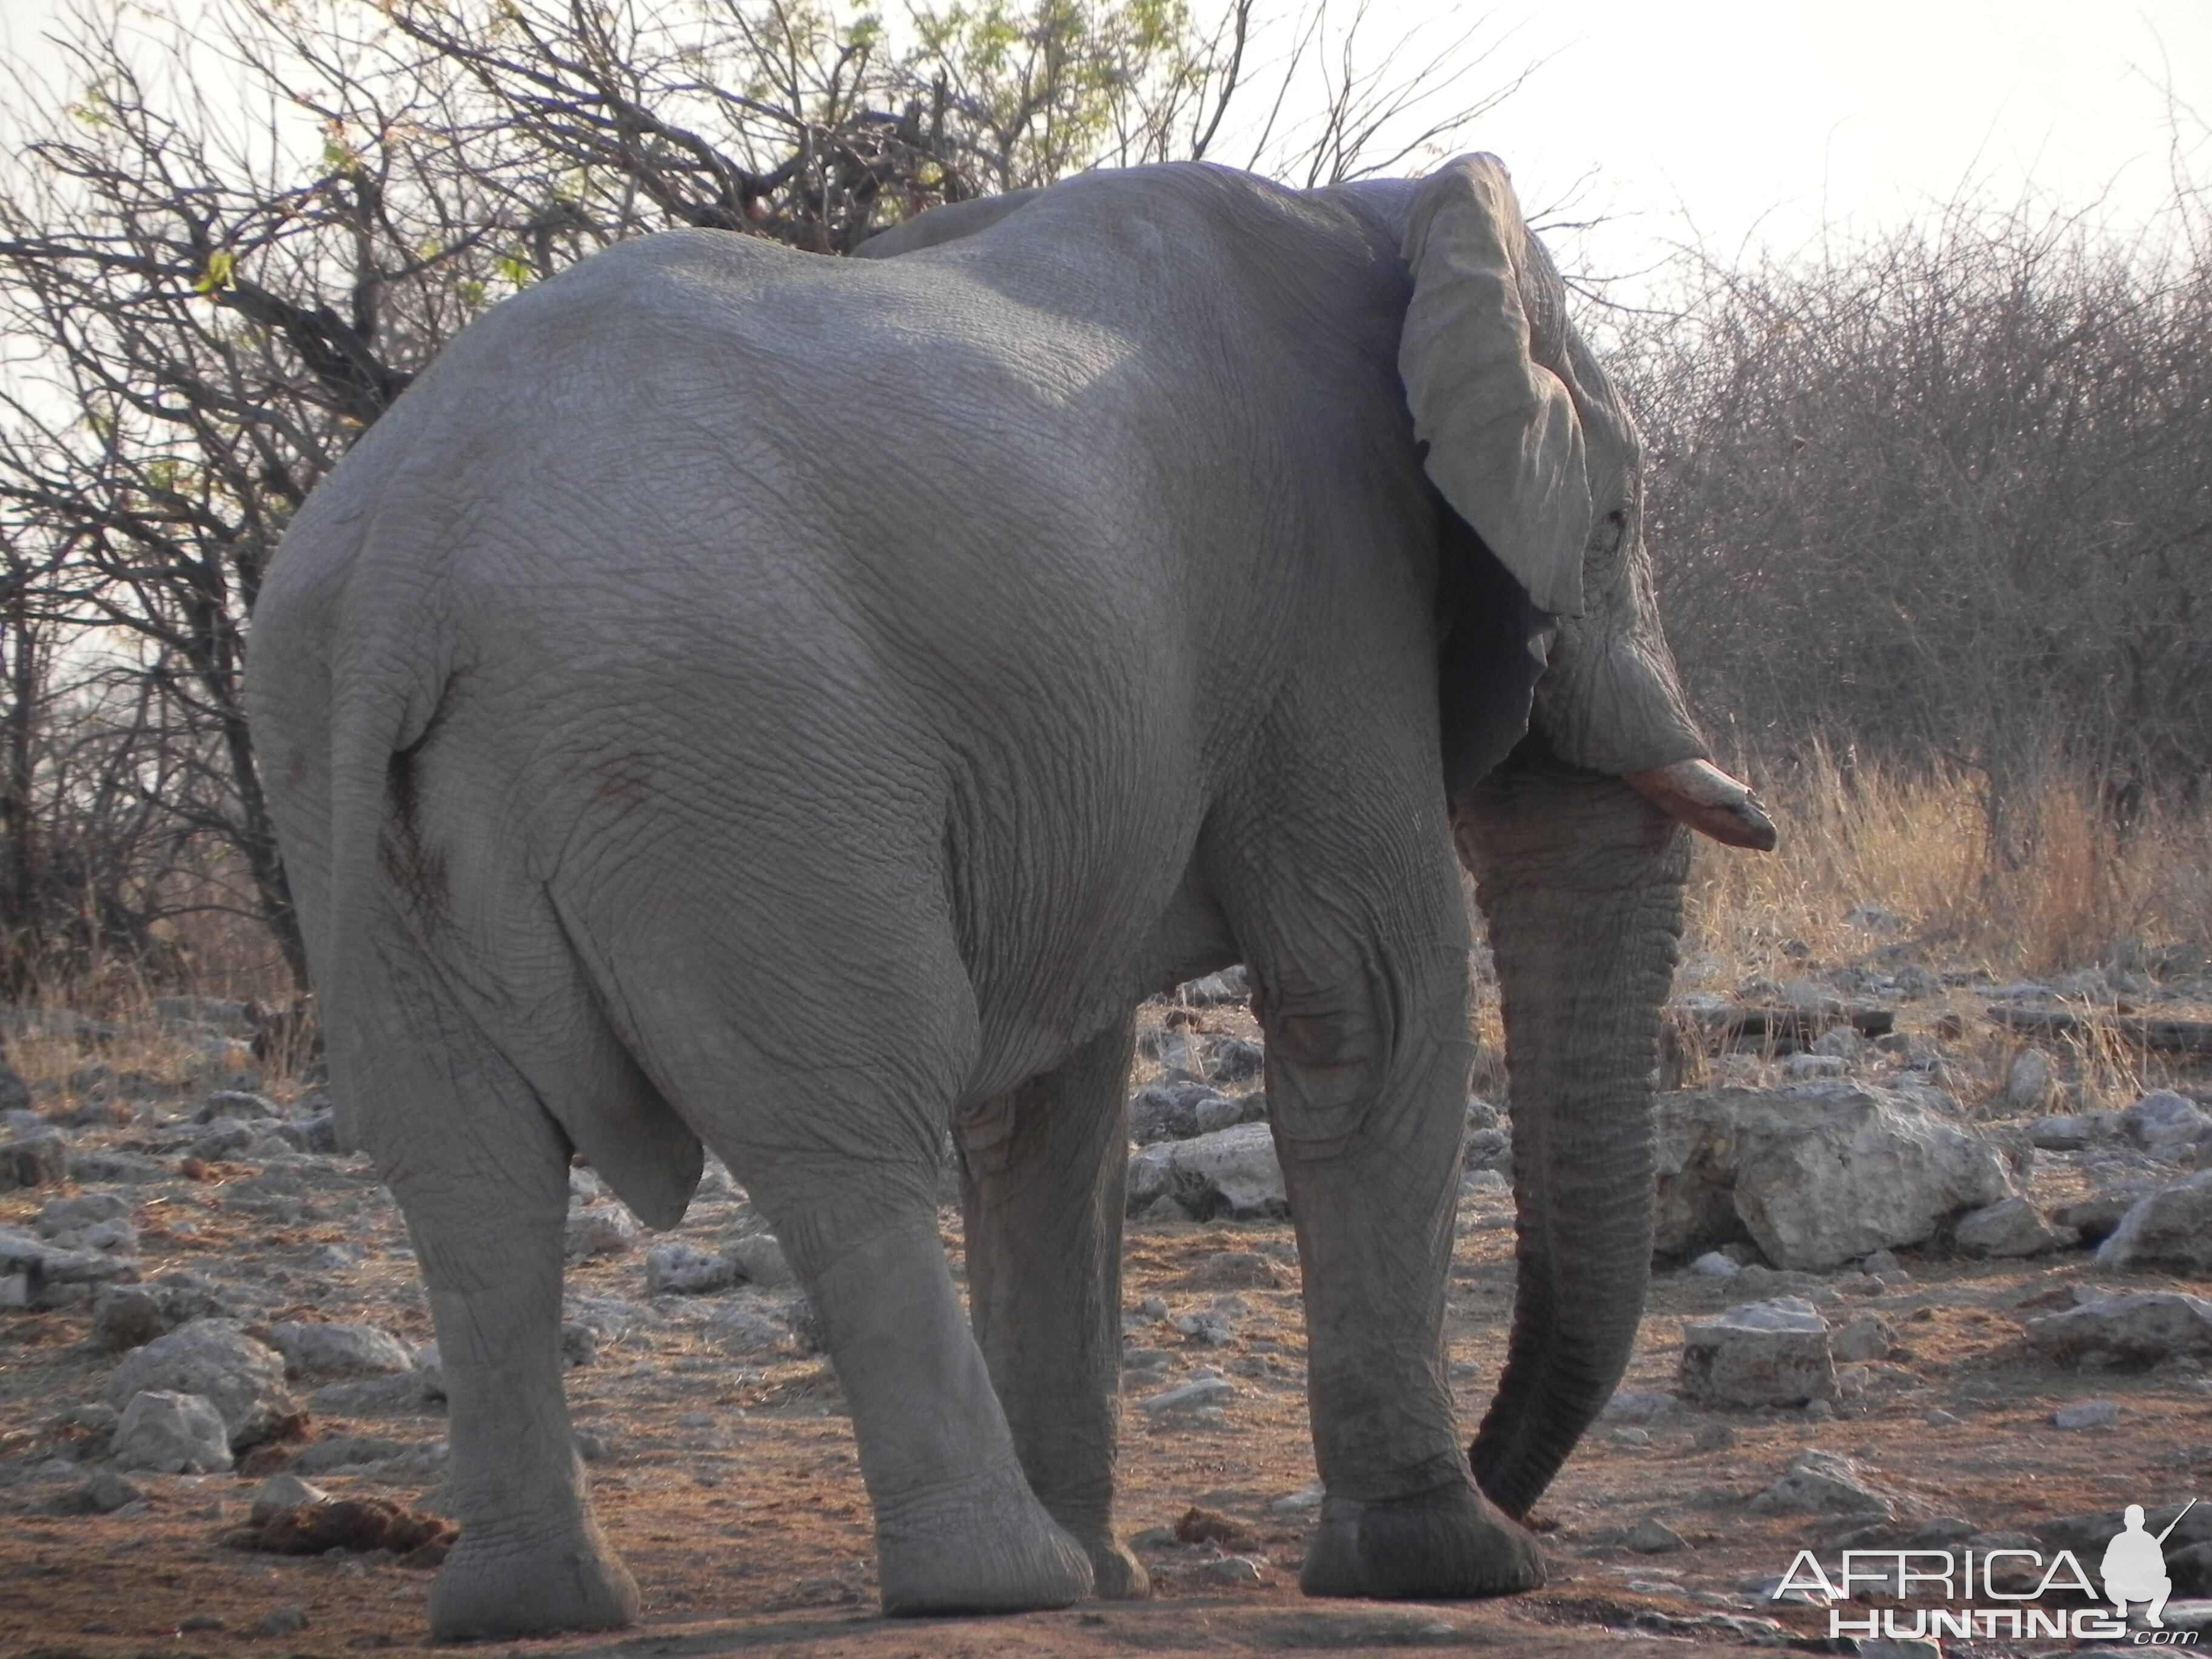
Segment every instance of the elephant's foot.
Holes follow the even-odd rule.
[[[1125,1545],[1109,1534],[1102,1539],[1083,1538],[1093,1576],[1096,1596],[1107,1600],[1149,1600],[1153,1589],[1146,1570]]]
[[[1545,1570],[1534,1539],[1482,1496],[1469,1482],[1462,1480],[1408,1498],[1364,1504],[1330,1498],[1325,1501],[1320,1526],[1305,1556],[1300,1586],[1307,1595],[1395,1599],[1448,1599],[1510,1594],[1539,1588],[1545,1581]]]
[[[1081,1547],[1049,1516],[1017,1468],[969,1481],[957,1492],[934,1493],[924,1503],[878,1507],[877,1531],[883,1611],[889,1616],[921,1616],[1036,1610],[1066,1607],[1093,1592],[1093,1570]]]
[[[520,1637],[567,1631],[614,1629],[635,1622],[641,1601],[635,1582],[587,1516],[579,1529],[554,1537],[506,1535],[473,1527],[465,1529],[431,1588],[427,1606],[434,1640],[441,1642]]]

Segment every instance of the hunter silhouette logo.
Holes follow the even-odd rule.
[[[2162,1613],[2172,1586],[2163,1559],[2162,1545],[2197,1500],[2193,1497],[2166,1528],[2154,1537],[2145,1531],[2145,1511],[2140,1504],[2130,1504],[2124,1510],[2123,1531],[2114,1535],[2106,1548],[2100,1569],[2106,1595],[2119,1618],[2125,1620],[2130,1601],[2149,1602],[2144,1615],[2148,1626],[2163,1629]]]

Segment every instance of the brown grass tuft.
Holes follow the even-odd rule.
[[[1711,974],[1790,978],[1802,962],[1848,963],[1903,943],[1921,960],[2009,975],[2053,973],[2098,964],[2136,969],[2198,971],[2212,945],[2212,823],[2203,815],[2151,806],[2123,829],[2082,782],[2054,768],[2037,787],[2014,793],[2006,811],[1995,811],[1979,774],[1943,764],[1909,772],[1814,748],[1788,771],[1760,781],[1783,831],[1780,849],[1764,858],[1699,843],[1692,879],[1686,958]],[[1869,905],[1892,915],[1894,926],[1860,908]]]

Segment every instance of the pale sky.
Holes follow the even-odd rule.
[[[2027,192],[2066,209],[2100,208],[2116,230],[2139,223],[2171,194],[2165,86],[2197,112],[2195,176],[2212,183],[2212,149],[2200,124],[2212,122],[2212,3],[2186,0],[2102,5],[2033,0],[1864,0],[1819,5],[1741,0],[1587,0],[1572,7],[1528,10],[1514,43],[1549,61],[1526,88],[1483,123],[1479,143],[1506,158],[1532,210],[1595,169],[1592,204],[1621,217],[1601,239],[1609,261],[1625,269],[1661,242],[1698,234],[1713,252],[1731,253],[1750,238],[1783,252],[1813,242],[1823,225],[1870,229],[1924,216],[1966,188],[2003,205]]]
[[[1923,214],[1966,188],[2007,204],[2027,191],[2066,209],[2099,208],[2117,230],[2141,222],[2167,193],[2169,136],[2161,85],[2212,121],[2212,3],[2188,0],[2097,6],[2041,0],[1853,0],[1814,6],[1779,0],[1588,0],[1567,8],[1510,0],[1491,14],[1508,43],[1492,62],[1502,70],[1546,58],[1527,87],[1469,136],[1508,161],[1532,211],[1556,204],[1587,176],[1578,203],[1612,219],[1570,258],[1593,270],[1632,270],[1692,235],[1723,256],[1753,240],[1783,252],[1806,246],[1824,225],[1869,230]],[[0,51],[35,67],[49,57],[36,39],[63,0],[0,0]],[[1433,0],[1372,0],[1371,39],[1384,44],[1419,22],[1455,33],[1476,11],[1440,12]],[[2212,147],[2197,127],[2196,176],[2212,179]]]

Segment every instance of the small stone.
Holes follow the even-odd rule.
[[[1690,1270],[1703,1276],[1722,1280],[1733,1279],[1742,1272],[1741,1264],[1717,1251],[1709,1251],[1698,1256],[1690,1263]]]
[[[2051,1420],[2059,1428],[2071,1430],[2103,1426],[2116,1421],[2120,1413],[2117,1402],[2106,1399],[2071,1403],[2053,1412]]]
[[[1950,1412],[1941,1408],[1932,1408],[1924,1414],[1923,1420],[1931,1426],[1951,1426],[1961,1425],[1966,1419]]]
[[[58,1185],[67,1177],[67,1143],[59,1131],[50,1127],[32,1132],[0,1146],[0,1190]]]
[[[2031,1124],[2027,1132],[2030,1143],[2039,1149],[2064,1152],[2078,1152],[2087,1145],[2093,1138],[2093,1126],[2088,1120],[2075,1115],[2042,1116]]]
[[[779,1240],[770,1234],[757,1234],[735,1240],[728,1248],[728,1253],[749,1283],[770,1288],[796,1285],[797,1275],[789,1264]]]
[[[119,1194],[93,1193],[52,1200],[41,1207],[33,1224],[42,1237],[52,1237],[59,1234],[79,1231],[103,1222],[128,1219],[133,1210],[130,1202]]]
[[[1169,1321],[1170,1327],[1193,1340],[1209,1346],[1225,1346],[1235,1339],[1235,1328],[1231,1320],[1218,1310],[1205,1310],[1177,1316]]]
[[[1684,1408],[1675,1395],[1661,1390],[1641,1390],[1622,1389],[1613,1395],[1601,1412],[1601,1420],[1632,1424],[1646,1423],[1681,1415]]]
[[[1841,1328],[1831,1332],[1830,1341],[1832,1355],[1838,1363],[1855,1364],[1883,1358],[1894,1341],[1894,1333],[1887,1321],[1879,1315],[1866,1311],[1855,1316]]]
[[[1784,1475],[1750,1501],[1749,1509],[1758,1514],[1830,1513],[1895,1515],[1897,1505],[1889,1495],[1869,1484],[1852,1461],[1839,1455],[1810,1449],[1798,1455]]]
[[[230,1161],[240,1156],[258,1136],[258,1131],[249,1124],[226,1120],[216,1122],[208,1132],[193,1141],[187,1150],[187,1156],[209,1163]]]
[[[1195,1127],[1198,1133],[1207,1133],[1231,1127],[1244,1120],[1244,1108],[1240,1101],[1221,1094],[1211,1094],[1197,1103],[1194,1111]]]
[[[175,1172],[163,1161],[143,1154],[118,1150],[71,1151],[67,1161],[69,1180],[82,1184],[113,1182],[143,1184],[170,1180]]]
[[[1272,1501],[1268,1506],[1272,1513],[1286,1515],[1309,1512],[1322,1506],[1325,1498],[1325,1487],[1317,1479],[1294,1492],[1284,1495]]]
[[[1811,1044],[1810,1052],[1817,1055],[1828,1056],[1855,1062],[1863,1057],[1872,1048],[1871,1043],[1854,1029],[1843,1024],[1821,1034]]]
[[[2032,1048],[2024,1048],[2016,1054],[2008,1069],[2002,1093],[2007,1106],[2018,1114],[2041,1110],[2047,1107],[2056,1091],[2057,1077],[2050,1060],[2042,1052]]]
[[[314,1504],[329,1501],[329,1492],[296,1474],[289,1472],[276,1474],[263,1482],[254,1492],[250,1514],[252,1523],[260,1526],[278,1512],[304,1504]]]
[[[2147,1152],[2154,1157],[2175,1158],[2212,1134],[2212,1118],[2208,1118],[2189,1097],[2163,1090],[2146,1094],[2118,1114],[2123,1131]]]
[[[1709,1422],[1700,1425],[1693,1437],[1692,1443],[1697,1449],[1703,1451],[1722,1450],[1735,1447],[1738,1439],[1737,1432],[1732,1425],[1723,1422]]]
[[[252,1628],[252,1633],[258,1636],[270,1637],[290,1634],[306,1628],[309,1622],[305,1609],[296,1604],[275,1609],[264,1615]]]
[[[1197,1007],[1230,1006],[1243,1003],[1250,994],[1245,968],[1239,964],[1188,982],[1177,988],[1176,999],[1188,1006]]]
[[[1640,1553],[1655,1554],[1676,1553],[1686,1547],[1685,1541],[1679,1534],[1655,1517],[1645,1517],[1630,1529],[1623,1541],[1628,1549]]]
[[[112,1352],[140,1346],[156,1339],[171,1328],[172,1322],[163,1298],[149,1287],[105,1285],[96,1291],[92,1310],[91,1337],[94,1347]]]
[[[2212,1170],[2204,1170],[2145,1195],[2128,1209],[2110,1237],[2099,1248],[2096,1258],[2099,1267],[2112,1268],[2166,1267],[2197,1275],[2212,1274]]]
[[[561,1349],[564,1365],[574,1367],[592,1364],[599,1357],[601,1341],[600,1333],[592,1326],[577,1322],[563,1322],[561,1333]]]
[[[211,1092],[191,1118],[193,1123],[207,1124],[227,1120],[270,1120],[282,1118],[282,1109],[264,1096],[248,1091],[226,1090]]]
[[[1234,1216],[1278,1216],[1287,1213],[1287,1195],[1268,1124],[1244,1123],[1187,1140],[1165,1141],[1140,1148],[1129,1160],[1128,1200],[1131,1212],[1142,1212],[1161,1196],[1173,1196],[1185,1211],[1225,1212]]]
[[[1200,1119],[1201,1109],[1212,1106],[1212,1115],[1218,1117],[1227,1098],[1208,1084],[1188,1079],[1176,1079],[1156,1083],[1139,1091],[1130,1099],[1127,1109],[1130,1139],[1139,1146],[1191,1139],[1201,1132]]]
[[[229,1469],[234,1461],[223,1419],[213,1403],[200,1395],[163,1390],[147,1390],[134,1395],[122,1412],[113,1438],[113,1457],[119,1468],[208,1474]]]
[[[1838,1388],[1826,1320],[1802,1297],[1787,1297],[1739,1306],[1715,1317],[1692,1322],[1686,1331],[1680,1371],[1681,1395],[1693,1401],[1744,1405],[1801,1405],[1811,1398],[1832,1398]]]
[[[572,1210],[567,1219],[564,1243],[565,1255],[573,1260],[620,1254],[634,1248],[641,1232],[638,1224],[621,1204],[607,1203]]]
[[[1231,1583],[1255,1583],[1263,1582],[1265,1576],[1260,1562],[1251,1557],[1229,1556],[1206,1562],[1200,1570],[1202,1576],[1218,1582]]]
[[[2070,1230],[2063,1233],[2046,1224],[2038,1209],[2026,1199],[2014,1194],[1965,1215],[1957,1222],[1954,1238],[1963,1254],[1991,1258],[2020,1258],[2065,1248],[2075,1240]]]
[[[1149,1416],[1158,1418],[1224,1403],[1237,1393],[1236,1385],[1224,1377],[1198,1378],[1139,1401],[1139,1407]]]
[[[1802,1410],[1808,1421],[1819,1422],[1832,1421],[1837,1414],[1835,1407],[1826,1399],[1816,1397],[1808,1401]]]
[[[386,1331],[369,1325],[284,1322],[270,1327],[270,1342],[283,1354],[292,1372],[342,1376],[390,1375],[414,1370],[412,1352]]]
[[[2051,1358],[2067,1362],[2103,1353],[2130,1363],[2156,1362],[2175,1357],[2212,1355],[2212,1301],[2178,1292],[2154,1291],[2116,1295],[2099,1293],[2073,1309],[2027,1321],[2024,1328],[2030,1344]]]
[[[53,1498],[46,1507],[52,1513],[71,1515],[110,1514],[145,1499],[146,1490],[113,1469],[100,1469],[84,1484]]]
[[[678,1240],[666,1240],[653,1243],[647,1250],[645,1266],[646,1289],[648,1295],[711,1295],[735,1285],[742,1273],[735,1260],[723,1253],[706,1250]]]
[[[1857,1639],[1855,1650],[1861,1659],[1944,1659],[1938,1642],[1907,1638],[1880,1637]]]
[[[1264,1045],[1250,1039],[1234,1036],[1205,1037],[1201,1048],[1202,1075],[1217,1083],[1242,1083],[1261,1077],[1265,1070]]]
[[[254,1443],[298,1408],[284,1388],[285,1365],[282,1356],[272,1348],[247,1336],[235,1321],[203,1317],[191,1321],[126,1355],[106,1386],[105,1399],[120,1409],[142,1391],[165,1390],[202,1395],[221,1413],[233,1447]]]

